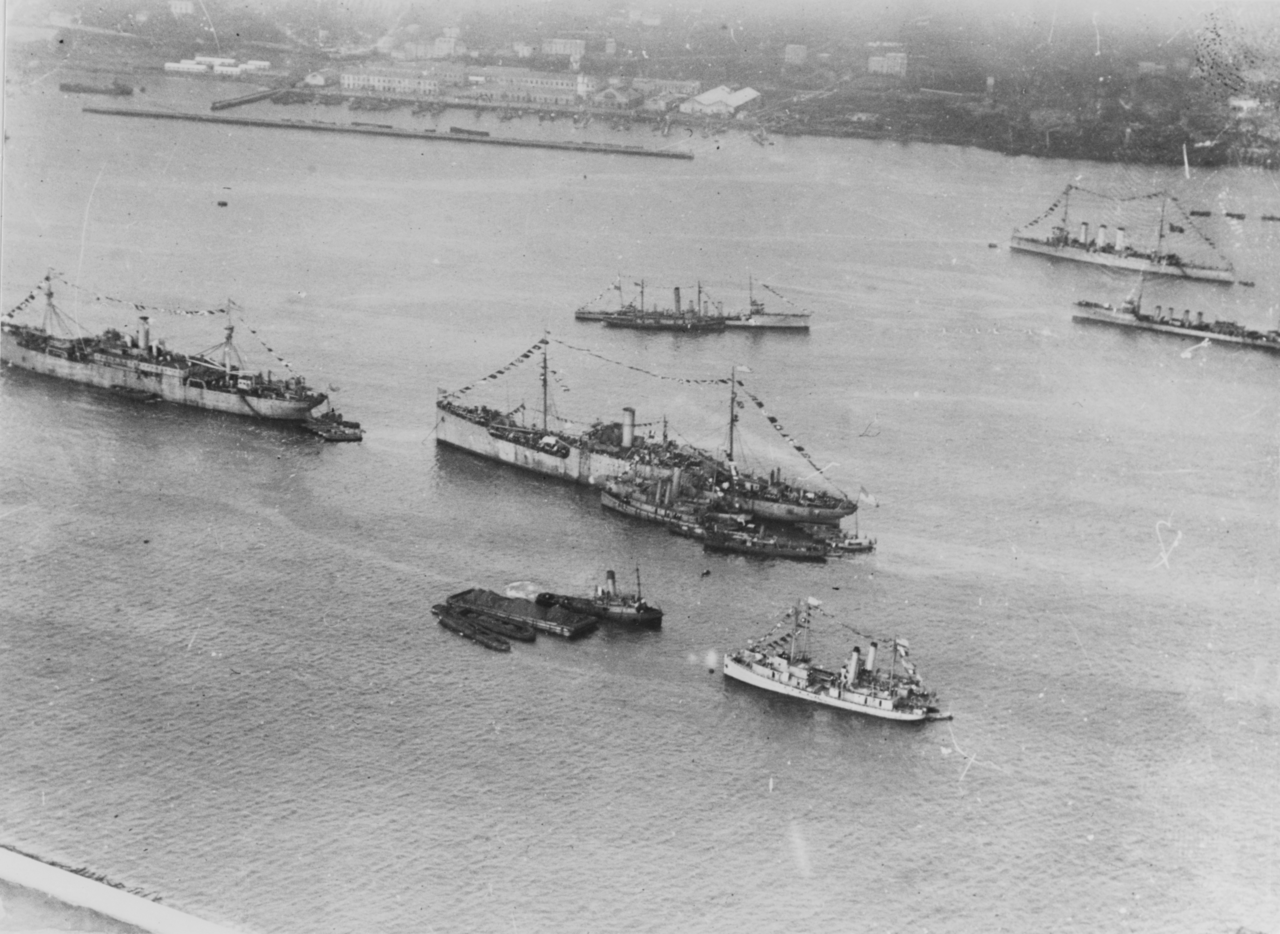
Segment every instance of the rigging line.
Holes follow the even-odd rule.
[[[77,281],[81,279],[82,273],[90,211],[93,198],[99,183],[105,171],[107,163],[104,161],[92,187],[88,197],[82,222],[82,228],[80,242],[80,250],[77,271]],[[77,321],[77,330],[81,329]],[[77,313],[80,310],[77,302]]]

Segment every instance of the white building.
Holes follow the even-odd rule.
[[[907,57],[905,53],[897,52],[889,52],[882,56],[872,56],[868,62],[868,73],[875,74],[893,75],[900,77],[905,77],[907,70]]]
[[[747,87],[734,92],[722,85],[691,98],[679,106],[680,112],[690,114],[713,115],[731,115],[760,97],[759,92]]]
[[[169,0],[169,8],[172,16],[176,17],[194,15],[194,5],[193,0]]]

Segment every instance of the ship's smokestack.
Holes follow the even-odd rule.
[[[150,342],[149,317],[145,315],[140,316],[141,326],[141,338],[140,345],[145,354],[150,352]]]
[[[678,286],[674,288],[674,309],[677,314],[682,311],[681,304],[681,298],[680,289]]]
[[[1089,226],[1088,222],[1081,222],[1080,229],[1080,234],[1079,238],[1081,243],[1085,244],[1089,244]]]
[[[846,684],[851,685],[856,683],[860,674],[862,662],[860,648],[856,646],[852,652],[848,663],[846,677]]]
[[[631,407],[624,407],[623,412],[622,439],[621,443],[623,448],[631,448],[634,442],[635,418],[635,410]]]
[[[1126,233],[1125,228],[1121,227],[1116,228],[1115,243],[1115,248],[1117,252],[1124,250]]]
[[[613,570],[608,570],[606,573],[606,580],[605,591],[610,595],[617,595],[617,589],[616,577]]]
[[[675,501],[679,495],[679,486],[681,478],[681,468],[677,467],[673,469],[671,480],[668,505],[674,505]]]
[[[1096,244],[1098,248],[1104,248],[1107,244],[1107,225],[1103,224],[1098,226]]]
[[[866,667],[869,672],[874,671],[875,660],[877,652],[877,643],[871,641],[866,662]]]

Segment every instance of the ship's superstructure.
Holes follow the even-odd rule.
[[[246,370],[232,340],[234,325],[225,325],[225,340],[200,354],[188,355],[168,349],[164,340],[152,339],[149,316],[140,316],[138,333],[129,336],[111,328],[96,336],[85,336],[77,323],[54,305],[51,273],[42,281],[46,305],[44,319],[40,326],[25,325],[9,320],[0,321],[0,360],[5,364],[49,376],[184,405],[258,418],[303,421],[327,397],[311,389],[301,376],[282,379]]]
[[[1013,232],[1010,243],[1013,250],[1153,275],[1169,276],[1228,284],[1235,282],[1237,277],[1231,264],[1180,208],[1176,199],[1164,191],[1123,198],[1112,198],[1095,194],[1069,184],[1062,195],[1039,217]],[[1141,223],[1142,229],[1116,225],[1113,234],[1106,223],[1096,223],[1091,218],[1075,219],[1069,214],[1073,193],[1093,196],[1095,210],[1107,209],[1126,224]],[[1135,213],[1133,204],[1160,201],[1159,218]]]
[[[860,646],[855,646],[844,665],[837,670],[820,667],[810,657],[811,615],[821,607],[820,601],[810,598],[789,610],[782,624],[786,630],[779,635],[771,634],[745,648],[723,656],[723,671],[726,676],[750,685],[810,702],[885,719],[912,721],[950,719],[951,715],[940,711],[935,694],[924,687],[909,657],[909,646],[905,640],[893,639],[889,644],[890,666],[878,665],[879,642],[871,641],[865,656]]]

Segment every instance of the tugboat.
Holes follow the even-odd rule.
[[[909,648],[906,640],[892,639],[888,672],[877,666],[878,642],[872,641],[864,659],[860,646],[854,647],[847,662],[837,671],[821,668],[811,662],[809,651],[812,612],[821,607],[821,602],[811,597],[807,601],[792,608],[779,626],[789,621],[790,629],[775,638],[772,633],[740,650],[724,655],[723,675],[747,684],[807,701],[880,718],[904,721],[948,720],[952,714],[940,711],[935,694],[924,688],[914,666],[908,660]]]
[[[642,285],[640,306],[638,310],[625,310],[595,319],[602,320],[606,327],[651,331],[672,331],[686,333],[706,333],[724,331],[726,322],[723,316],[706,314],[700,288],[697,304],[691,303],[687,309],[681,303],[681,291],[679,286],[673,288],[674,303],[672,308],[663,310],[657,309],[647,310],[644,305]]]
[[[639,567],[636,571],[637,588],[634,594],[619,592],[614,570],[607,570],[605,585],[596,587],[592,597],[577,597],[545,592],[538,594],[535,601],[540,606],[559,606],[572,611],[608,621],[625,622],[642,625],[661,626],[663,611],[657,606],[646,602],[642,597]]]
[[[721,552],[736,553],[759,557],[781,558],[802,561],[825,562],[830,550],[820,542],[787,537],[771,534],[754,526],[739,529],[708,528],[705,534],[703,548],[705,552]]]
[[[233,341],[234,325],[225,325],[225,340],[200,354],[187,355],[167,349],[163,340],[152,340],[149,316],[141,315],[139,333],[129,336],[111,328],[96,336],[86,336],[77,321],[53,304],[52,271],[44,279],[45,314],[41,326],[21,325],[9,319],[38,293],[34,292],[0,322],[0,362],[48,376],[179,404],[265,419],[305,421],[311,411],[326,400],[326,395],[312,390],[301,376],[285,379],[246,371]]]
[[[360,442],[363,437],[363,430],[358,422],[344,420],[338,411],[331,409],[318,415],[310,415],[304,423],[304,428],[328,442]]]

